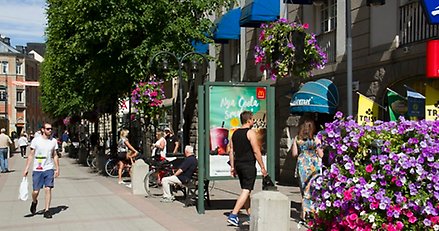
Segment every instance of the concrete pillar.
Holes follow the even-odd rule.
[[[97,164],[98,172],[104,175],[106,175],[105,169],[105,165],[108,159],[109,158],[105,155],[105,151],[104,149],[100,149],[97,156]]]
[[[88,149],[84,147],[80,147],[78,153],[78,163],[86,166],[87,164],[87,163]]]
[[[149,168],[149,166],[141,159],[139,159],[133,164],[132,169],[131,181],[133,193],[135,195],[147,195],[147,193],[144,186],[144,178],[148,172]]]
[[[250,221],[250,231],[264,231],[268,230],[285,231],[289,230],[290,226],[290,202],[287,196],[277,191],[261,191],[252,196],[251,203],[251,209],[252,209]]]

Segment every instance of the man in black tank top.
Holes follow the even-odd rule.
[[[243,111],[240,116],[242,127],[236,130],[233,134],[230,142],[231,150],[229,154],[231,170],[231,174],[233,177],[238,176],[242,190],[241,194],[237,200],[233,210],[228,217],[227,222],[235,226],[239,226],[239,220],[237,215],[243,206],[247,210],[247,214],[250,215],[250,194],[254,187],[256,176],[256,168],[255,163],[257,162],[261,168],[262,175],[266,176],[267,172],[264,165],[261,152],[256,137],[256,133],[251,129],[254,123],[252,111]]]

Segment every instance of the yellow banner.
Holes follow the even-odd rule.
[[[378,104],[374,102],[374,101],[363,95],[358,93],[359,94],[358,107],[358,111],[357,122],[360,124],[373,125],[373,122],[377,120],[379,112],[378,108]],[[369,122],[366,121],[368,120]]]
[[[433,88],[427,85],[426,87],[426,91],[425,98],[426,96],[425,115],[425,119],[428,120],[433,121],[438,119],[439,117],[439,90]]]

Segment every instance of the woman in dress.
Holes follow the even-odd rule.
[[[119,162],[118,163],[119,166],[118,171],[118,183],[121,184],[125,184],[122,180],[122,172],[127,160],[131,159],[131,163],[132,161],[133,155],[134,157],[138,153],[129,142],[128,139],[128,135],[129,131],[126,129],[122,129],[120,133],[120,140],[119,138],[117,149]],[[129,149],[134,154],[128,154]]]
[[[309,213],[315,212],[312,199],[312,184],[313,180],[321,171],[323,152],[323,150],[319,147],[321,142],[316,136],[316,129],[314,121],[310,119],[305,119],[303,123],[300,126],[298,135],[294,139],[292,150],[293,157],[299,156],[298,157],[296,169],[296,175],[298,172],[300,179],[300,185],[302,197],[302,210],[301,217],[304,221]]]

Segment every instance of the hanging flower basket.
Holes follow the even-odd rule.
[[[63,123],[65,126],[69,126],[71,122],[71,118],[72,117],[68,116],[63,119]]]
[[[135,86],[131,93],[131,101],[134,108],[138,111],[142,112],[150,118],[155,118],[163,112],[162,107],[163,102],[162,100],[166,98],[164,94],[163,85],[163,81],[156,80],[153,76],[149,81],[141,81],[135,84]]]
[[[312,75],[311,71],[314,69],[323,69],[327,61],[327,56],[320,48],[314,34],[304,32],[308,28],[308,24],[300,24],[293,22],[291,23],[287,20],[282,18],[275,22],[261,25],[262,30],[259,36],[259,45],[255,47],[255,64],[261,64],[260,72],[268,71],[271,78],[273,79],[286,77],[291,75],[304,79],[308,78]]]

